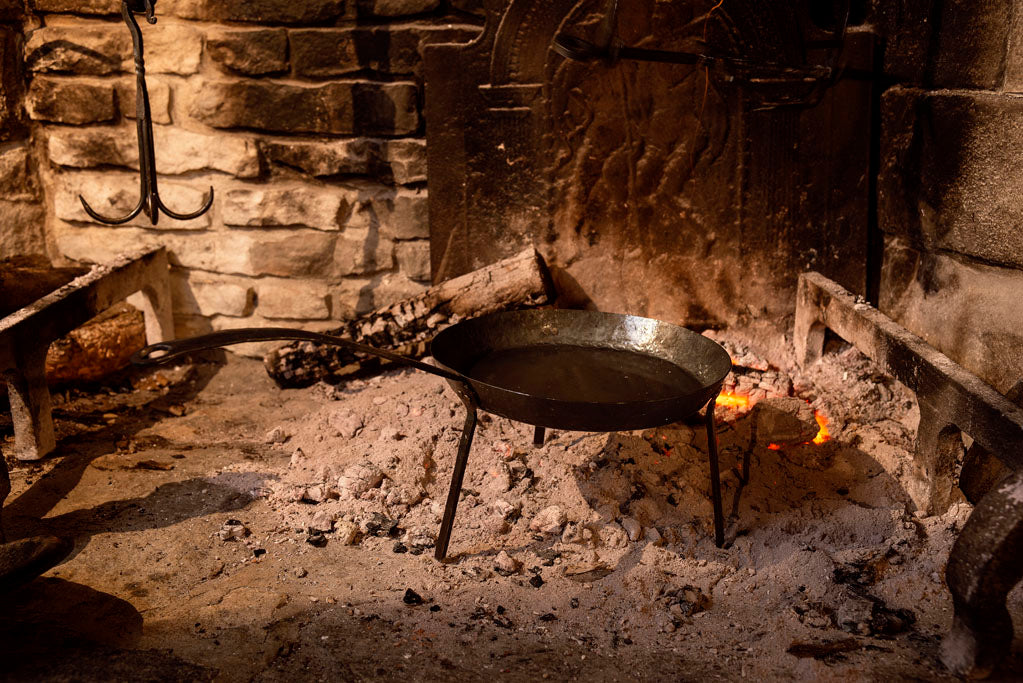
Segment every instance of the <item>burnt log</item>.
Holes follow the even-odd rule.
[[[428,354],[430,340],[441,330],[462,320],[490,313],[542,305],[549,302],[554,291],[550,276],[542,257],[531,247],[514,256],[469,273],[438,284],[419,295],[353,319],[327,333],[377,348],[390,350],[412,358],[421,358]],[[387,362],[375,357],[359,356],[341,347],[320,345],[312,342],[291,342],[267,354],[263,360],[267,372],[278,385],[285,388],[302,388],[321,381],[336,384],[352,377],[379,371]]]

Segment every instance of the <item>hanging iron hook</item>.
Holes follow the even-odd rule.
[[[122,0],[122,16],[132,36],[134,49],[134,61],[137,79],[136,108],[136,119],[139,153],[140,179],[140,198],[138,204],[125,216],[114,218],[105,217],[96,212],[80,194],[79,198],[87,214],[98,222],[109,225],[121,225],[144,213],[151,221],[152,225],[157,225],[160,211],[175,220],[189,220],[201,216],[211,208],[215,196],[212,186],[200,209],[192,213],[180,214],[168,209],[160,197],[158,191],[154,140],[148,91],[145,78],[143,34],[133,14],[144,12],[148,23],[154,24],[158,21],[154,14],[156,0]]]

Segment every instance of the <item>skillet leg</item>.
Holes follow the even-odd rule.
[[[724,545],[724,522],[722,504],[715,421],[714,417],[715,405],[715,398],[707,404],[705,415],[710,471],[712,499],[714,514],[715,545],[720,548]]]
[[[533,444],[535,447],[539,447],[543,446],[545,437],[545,428],[541,426],[535,426]]]
[[[474,396],[467,392],[458,392],[466,408],[466,416],[453,472],[449,491],[435,550],[435,559],[444,561],[450,539],[468,457],[472,443],[477,420],[477,404]]]

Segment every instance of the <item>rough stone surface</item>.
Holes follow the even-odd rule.
[[[392,17],[413,15],[434,11],[440,6],[440,0],[356,0],[359,14],[383,17]]]
[[[33,9],[40,12],[73,13],[97,15],[119,14],[121,4],[120,0],[31,0],[30,5]]]
[[[390,233],[397,239],[409,239],[428,238],[430,234],[429,230],[428,199],[426,190],[413,190],[399,189],[395,194],[391,219],[388,223]]]
[[[147,77],[147,91],[149,96],[151,119],[158,124],[168,124],[172,122],[171,111],[171,87],[166,81],[159,77]],[[132,77],[126,77],[117,82],[116,89],[118,106],[121,114],[127,118],[134,120],[137,112],[136,89],[136,79]]]
[[[326,284],[319,282],[296,280],[263,280],[256,285],[257,299],[257,308],[259,315],[271,319],[293,319],[324,320],[330,317],[329,297]]]
[[[231,71],[246,75],[263,75],[283,72],[288,69],[288,34],[282,29],[270,29],[238,30],[219,28],[210,31],[207,35],[207,48],[210,59]]]
[[[896,87],[885,94],[883,105],[882,165],[879,182],[879,209],[881,229],[932,249],[946,249],[1000,264],[1023,267],[1023,206],[1016,169],[1023,150],[1023,99],[1000,94],[955,92],[927,92]]]
[[[880,304],[881,310],[1003,393],[1008,392],[1023,375],[1023,301],[1018,270],[962,262],[949,256],[916,250],[900,238],[890,238],[886,246]]]
[[[32,201],[38,199],[39,191],[38,183],[30,161],[30,148],[25,142],[11,146],[0,147],[0,199],[14,201]]]
[[[326,84],[319,86],[307,86],[249,81],[221,81],[204,84],[192,107],[192,115],[205,124],[219,128],[237,127],[296,133],[373,134],[404,135],[417,130],[419,123],[417,87],[411,83],[379,83],[364,81]]]
[[[83,75],[107,75],[122,72],[131,68],[132,41],[130,35],[123,26],[108,25],[62,26],[43,26],[33,32],[27,42],[25,49],[25,63],[29,71],[43,73],[59,73]]]
[[[295,74],[299,76],[318,78],[342,75],[364,70],[378,71],[390,74],[414,74],[420,70],[422,45],[439,42],[467,42],[480,32],[478,27],[462,26],[403,25],[394,27],[344,28],[329,30],[290,30],[291,56]]]
[[[208,316],[219,315],[242,317],[250,315],[253,309],[254,291],[251,284],[241,284],[238,278],[229,278],[213,274],[173,269],[171,277],[172,297],[175,313],[179,314]]]
[[[308,141],[281,139],[264,140],[259,144],[266,158],[273,163],[298,169],[318,177],[342,176],[347,175],[370,176],[384,180],[391,178],[398,184],[426,182],[426,156],[425,139],[386,140],[375,138],[358,138],[332,141]]]
[[[103,215],[110,216],[124,215],[134,208],[139,198],[138,175],[106,173],[78,173],[62,175],[62,181],[56,188],[54,213],[57,218],[64,221],[90,223],[94,222],[84,210],[79,198],[81,194],[93,209]],[[164,181],[160,186],[161,196],[172,210],[187,211],[202,204],[204,192],[190,184]],[[196,230],[210,226],[211,220],[209,213],[189,221],[178,221],[162,216],[158,225],[161,229],[180,230]],[[148,218],[141,214],[125,225],[131,226],[150,227],[151,223]]]
[[[33,80],[26,98],[26,106],[31,119],[70,124],[82,124],[111,121],[115,116],[114,87],[109,84],[75,82],[38,77]]]
[[[156,127],[153,132],[157,154],[157,169],[159,174],[178,175],[201,170],[217,170],[242,178],[257,177],[260,171],[259,154],[255,142],[247,138],[227,134],[211,135],[190,132],[177,128]],[[128,128],[56,129],[49,131],[48,152],[51,161],[59,165],[78,168],[89,168],[112,165],[138,168],[138,146],[134,126]]]
[[[338,218],[342,203],[340,193],[332,189],[313,186],[298,186],[287,188],[271,188],[257,187],[232,189],[225,193],[223,204],[223,220],[226,225],[241,226],[304,226],[327,230],[338,230],[340,226]]]
[[[400,242],[395,245],[395,255],[400,271],[413,280],[424,282],[429,282],[431,278],[430,245],[428,240],[415,240],[417,241]]]
[[[367,274],[393,269],[395,263],[394,256],[394,243],[387,239],[382,239],[376,230],[355,228],[347,228],[338,240],[334,256],[335,274],[339,276]]]
[[[26,63],[29,70],[37,72],[85,75],[106,75],[122,72],[134,72],[133,47],[131,36],[123,24],[104,24],[80,26],[46,26],[34,32],[26,45]],[[145,52],[145,63],[147,74],[162,73],[189,75],[198,72],[202,51],[202,37],[198,30],[187,25],[162,22],[151,30],[144,30]]]
[[[46,239],[44,233],[46,221],[46,212],[41,204],[0,200],[0,254],[8,255],[19,254],[37,254],[46,252]]]
[[[1006,91],[1018,93],[1023,91],[1023,14],[1017,11],[1013,17],[1006,55],[1006,61],[1003,87]]]

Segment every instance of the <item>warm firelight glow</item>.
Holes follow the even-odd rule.
[[[718,396],[716,400],[716,405],[721,406],[735,408],[744,408],[749,407],[749,397],[722,391]]]
[[[817,435],[811,442],[818,445],[830,440],[831,436],[828,427],[828,421],[826,417],[818,411],[815,410],[815,419],[819,426],[819,430]]]
[[[750,401],[749,396],[735,394],[728,392],[723,392],[718,395],[715,402],[716,406],[722,406],[728,408],[745,409],[750,407]],[[819,426],[819,430],[817,434],[811,442],[805,442],[819,445],[831,440],[830,432],[828,428],[828,419],[819,411],[815,410],[814,413],[816,422]],[[768,445],[768,450],[781,450],[781,446],[773,443]]]

